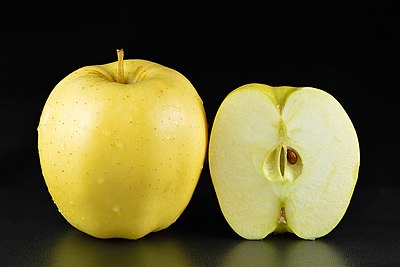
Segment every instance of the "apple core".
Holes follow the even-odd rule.
[[[263,168],[262,168],[264,175],[269,181],[274,182],[280,182],[291,183],[301,175],[303,166],[300,156],[293,150],[288,148],[286,145],[281,145],[277,147],[277,148],[267,152],[267,155],[264,161]]]

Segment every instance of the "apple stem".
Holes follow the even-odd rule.
[[[124,50],[122,49],[117,49],[118,65],[117,70],[117,74],[116,79],[118,83],[124,83],[124,64],[123,60],[124,54]]]

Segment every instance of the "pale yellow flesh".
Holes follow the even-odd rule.
[[[327,234],[339,223],[346,210],[356,183],[360,158],[357,136],[351,121],[342,107],[332,96],[325,92],[314,88],[271,87],[260,84],[250,84],[239,88],[228,95],[221,105],[214,121],[210,138],[209,153],[209,162],[212,179],[221,208],[228,223],[241,236],[248,239],[261,239],[274,231],[290,231],[305,239],[313,239]],[[287,148],[296,151],[299,158],[296,164],[292,165],[286,159]]]
[[[150,232],[166,228],[176,220],[188,204],[198,180],[203,166],[207,144],[207,122],[201,99],[189,81],[176,71],[151,62],[140,60],[125,60],[125,84],[116,82],[117,63],[82,68],[69,75],[56,86],[49,97],[43,111],[38,129],[38,145],[43,174],[50,193],[63,216],[75,227],[91,235],[103,238],[118,237],[136,239]]]

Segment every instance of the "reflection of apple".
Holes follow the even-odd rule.
[[[105,65],[84,67],[75,71],[62,80],[51,93],[44,107],[38,129],[38,145],[43,174],[50,193],[63,216],[76,228],[91,235],[102,238],[119,237],[133,239],[139,238],[150,232],[166,228],[178,218],[187,205],[194,191],[204,163],[207,143],[207,122],[201,99],[191,84],[183,75],[169,68],[144,60],[122,60],[123,53],[119,50],[119,61]]]
[[[222,103],[215,118],[210,138],[209,151],[209,162],[211,175],[221,209],[228,223],[239,235],[247,239],[262,239],[272,232],[292,232],[305,239],[314,239],[327,234],[339,223],[348,206],[357,180],[360,158],[358,139],[352,123],[341,105],[330,94],[314,88],[275,87],[259,84],[249,84],[232,91]]]
[[[345,266],[352,265],[351,258],[345,258],[338,252],[336,247],[322,241],[314,242],[308,242],[301,240],[288,238],[277,236],[272,237],[262,242],[255,242],[247,240],[240,242],[226,253],[224,257],[222,266],[232,267],[237,266]]]
[[[181,240],[159,233],[153,236],[149,236],[136,242],[130,242],[127,240],[116,239],[107,241],[96,239],[89,236],[83,235],[76,231],[69,231],[64,234],[58,239],[56,243],[52,243],[47,251],[42,251],[44,257],[48,262],[48,266],[97,266],[95,267],[117,266],[192,266],[192,264],[186,248]]]

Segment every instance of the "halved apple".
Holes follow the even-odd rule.
[[[227,96],[219,108],[214,121],[210,137],[209,150],[209,164],[212,180],[221,209],[226,220],[235,232],[246,239],[262,239],[272,232],[292,232],[303,239],[314,239],[325,235],[335,228],[344,215],[349,204],[357,180],[360,161],[359,143],[355,129],[345,110],[333,96],[319,89],[307,87],[299,88],[283,86],[273,87],[262,84],[247,84],[236,89]]]

